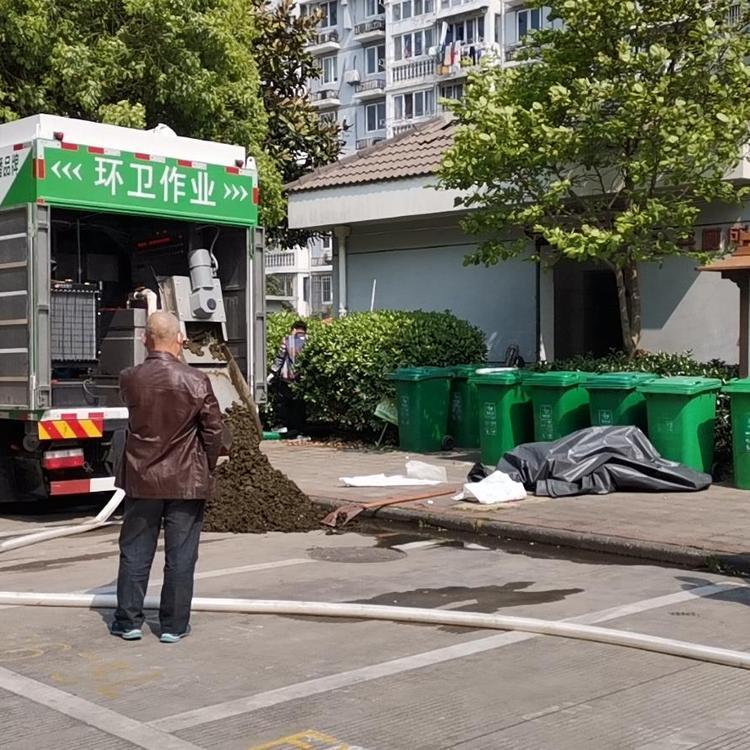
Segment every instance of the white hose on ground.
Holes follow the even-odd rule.
[[[112,497],[95,518],[86,520],[76,525],[57,527],[31,533],[0,542],[0,552],[3,552],[31,545],[48,540],[77,534],[110,525],[109,519],[121,503],[125,495],[124,490],[116,489]]]
[[[643,650],[738,668],[750,669],[750,654],[743,652],[697,644],[638,633],[566,622],[492,614],[360,604],[216,598],[195,597],[192,602],[192,610],[198,611],[350,618],[392,621],[526,632],[595,642]],[[21,592],[0,592],[0,605],[94,608],[116,608],[116,596],[111,594],[68,594]],[[145,609],[159,609],[159,599],[155,596],[146,596]]]

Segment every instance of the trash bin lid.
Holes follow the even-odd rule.
[[[735,379],[728,382],[722,389],[723,392],[730,393],[746,393],[750,394],[750,378],[745,378],[743,379]]]
[[[532,387],[554,387],[565,388],[574,387],[583,384],[591,377],[591,373],[587,372],[571,371],[549,371],[547,372],[537,372],[525,378],[525,385]]]
[[[447,369],[452,369],[452,376],[455,378],[470,378],[478,370],[484,367],[484,365],[457,365]]]
[[[642,393],[655,394],[695,395],[706,392],[719,390],[723,382],[717,378],[707,378],[696,376],[672,376],[670,377],[658,378],[638,386],[637,390]]]
[[[475,375],[471,377],[470,382],[476,386],[515,385],[521,382],[522,378],[520,371],[516,368],[487,368],[483,371],[478,371]]]
[[[410,381],[412,382],[425,380],[451,377],[451,368],[429,367],[413,367],[409,368],[399,368],[388,376],[390,380],[399,381]]]
[[[639,385],[643,384],[648,381],[660,377],[651,373],[639,372],[613,372],[609,373],[601,373],[593,375],[586,381],[585,386],[588,389],[629,390],[633,390]]]

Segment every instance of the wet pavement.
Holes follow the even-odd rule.
[[[5,750],[115,748],[258,750],[449,750],[547,750],[653,750],[670,748],[712,750],[750,747],[750,720],[744,697],[750,689],[750,672],[629,649],[511,632],[363,620],[197,612],[191,637],[175,645],[160,645],[155,614],[150,612],[144,640],[131,644],[109,636],[105,627],[112,612],[80,609],[1,607],[0,612],[0,746]],[[203,535],[196,588],[198,596],[362,603],[571,620],[743,650],[750,647],[747,625],[750,590],[741,580],[622,558],[525,543],[438,534],[380,524],[358,523],[352,532],[338,534]],[[91,533],[0,554],[0,589],[46,592],[112,590],[117,565],[116,526]],[[0,535],[41,525],[44,517],[0,519]],[[160,551],[149,592],[158,594],[162,560]]]
[[[462,485],[477,456],[472,453],[446,453],[415,456],[396,451],[340,450],[319,445],[275,441],[261,444],[272,463],[285,472],[310,496],[329,508],[342,504],[413,496],[417,490],[444,494],[432,498],[391,506],[377,511],[377,517],[418,527],[446,528],[454,532],[461,530],[492,537],[630,556],[670,564],[750,572],[750,542],[747,531],[750,526],[750,492],[717,485],[699,493],[617,493],[609,495],[560,498],[529,497],[525,500],[490,506],[455,501],[451,498]],[[404,473],[405,462],[412,457],[446,469],[448,483],[434,487],[351,488],[343,486],[340,477],[381,473],[392,474]]]

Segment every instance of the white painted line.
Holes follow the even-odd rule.
[[[200,750],[198,746],[173,736],[164,731],[133,719],[51,686],[0,667],[0,688],[40,705],[45,706],[100,730],[110,735],[127,741],[145,750]]]
[[[247,565],[230,568],[220,569],[196,573],[193,579],[198,580],[208,579],[243,573],[259,571],[305,564],[314,563],[318,561],[308,558],[293,558],[289,559]],[[116,593],[116,586],[98,587],[88,591],[80,591],[74,593]],[[148,589],[162,584],[164,580],[160,578],[149,581]]]
[[[151,726],[172,732],[178,731],[323,693],[473,655],[539,637],[535,634],[510,632],[458,644],[298,683],[246,697],[169,716],[150,722]],[[724,592],[729,588],[748,588],[748,584],[731,581],[699,587],[678,593],[657,597],[572,618],[568,621],[590,624],[599,623],[650,610]]]

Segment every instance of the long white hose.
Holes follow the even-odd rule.
[[[195,597],[192,602],[192,609],[196,611],[227,612],[252,614],[293,615],[381,620],[526,632],[595,642],[649,651],[738,668],[750,669],[750,654],[742,652],[632,632],[566,622],[491,614],[361,604],[214,598]],[[0,605],[99,608],[116,608],[116,596],[111,594],[69,594],[18,592],[0,592]],[[159,599],[155,596],[147,596],[144,605],[147,609],[159,609]]]
[[[0,542],[0,553],[14,549],[31,545],[48,540],[77,534],[110,525],[109,518],[115,511],[122,501],[125,495],[124,490],[116,489],[109,501],[95,518],[70,526],[55,527],[27,534]]]
[[[230,612],[252,614],[293,615],[381,620],[526,632],[589,641],[638,649],[750,670],[750,654],[742,652],[632,632],[573,623],[492,614],[359,604],[215,598],[195,597],[191,608],[196,611]],[[116,596],[111,594],[88,594],[13,592],[0,592],[0,605],[94,608],[113,608],[117,606]],[[26,535],[0,543],[0,552],[95,529],[109,524],[109,518],[123,500],[124,492],[118,488],[110,500],[95,518],[73,526],[55,528]],[[159,609],[159,598],[147,596],[144,605],[148,609]]]

